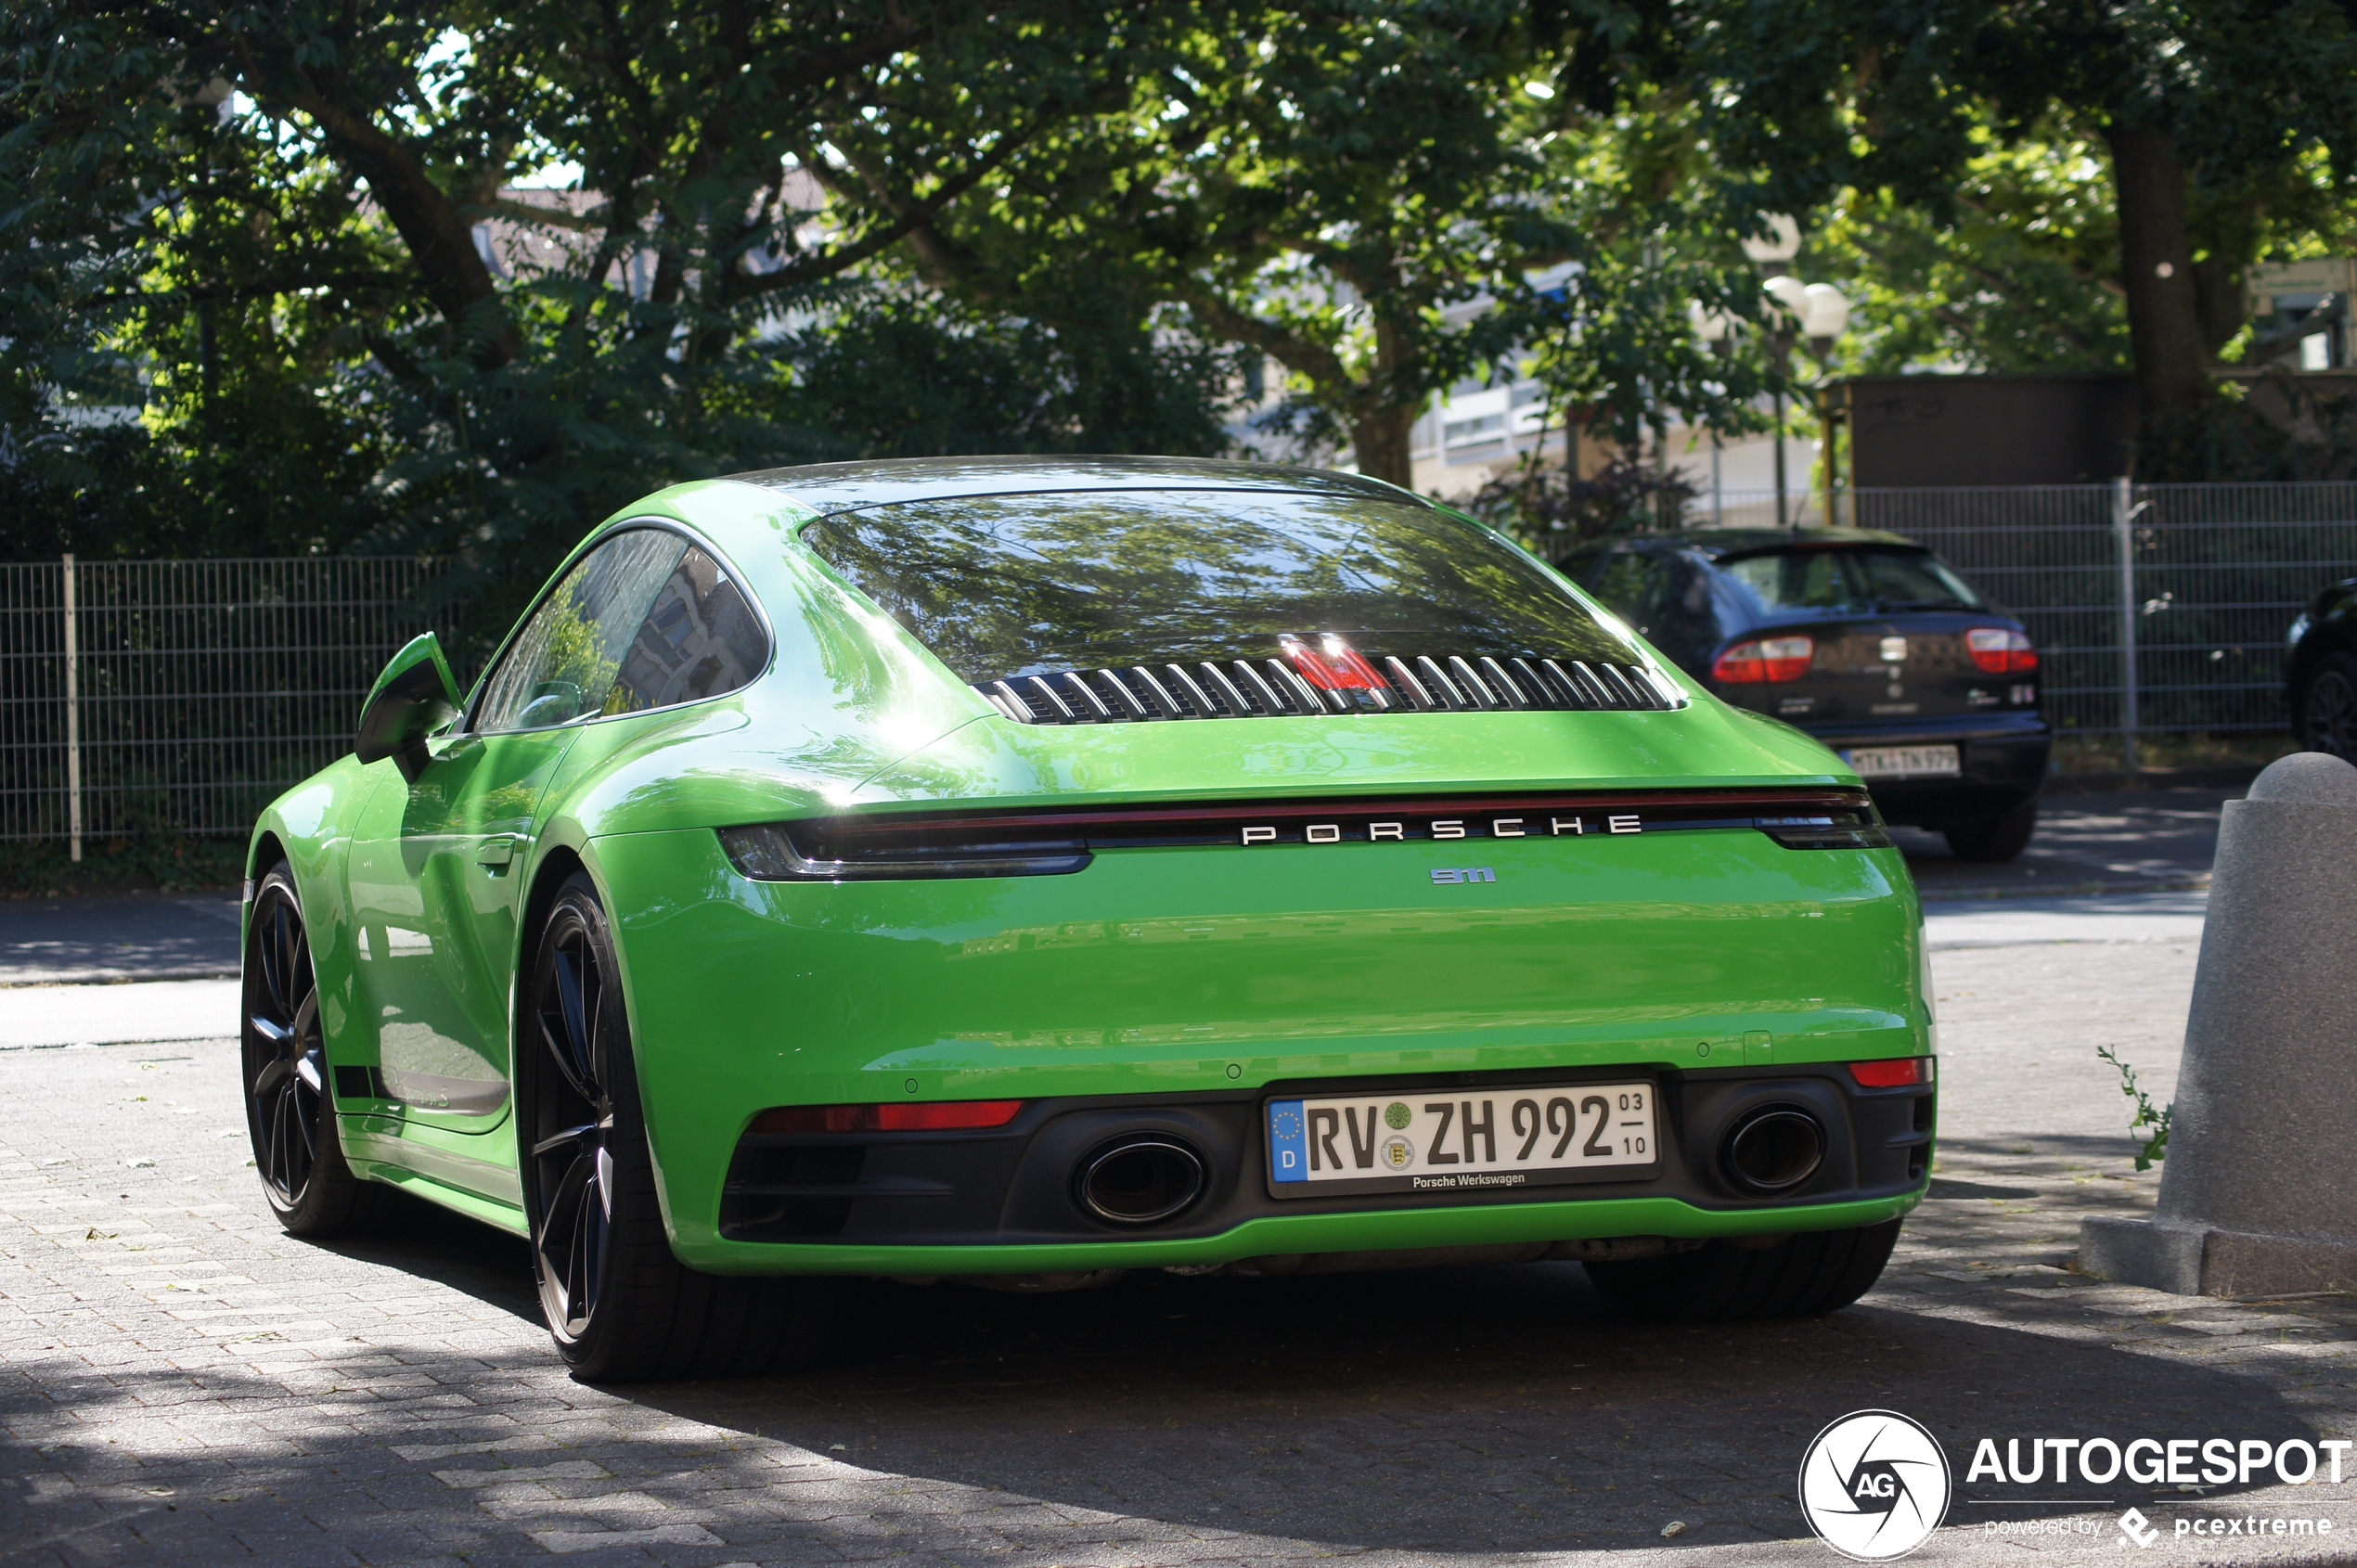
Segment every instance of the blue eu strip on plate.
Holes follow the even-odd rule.
[[[1303,1114],[1303,1101],[1297,1100],[1271,1101],[1268,1106],[1272,1177],[1279,1182],[1298,1182],[1307,1180],[1306,1135]]]

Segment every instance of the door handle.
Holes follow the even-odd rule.
[[[499,835],[483,840],[478,847],[477,860],[478,864],[496,872],[504,870],[511,864],[520,835]]]

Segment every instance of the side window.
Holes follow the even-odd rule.
[[[479,732],[494,732],[547,727],[608,710],[624,659],[657,596],[681,562],[689,546],[678,536],[661,530],[637,529],[616,533],[583,558],[531,615],[489,680],[472,726]]]
[[[750,602],[714,559],[691,546],[661,587],[621,662],[619,672],[605,699],[604,713],[630,712],[702,700],[741,688],[759,674],[766,662],[766,642]]]

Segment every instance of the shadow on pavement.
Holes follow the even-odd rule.
[[[232,977],[238,970],[239,905],[236,897],[213,894],[0,900],[0,985]]]
[[[1575,1264],[1260,1281],[1133,1277],[1101,1292],[1037,1298],[956,1288],[867,1285],[846,1305],[834,1367],[799,1379],[625,1391],[670,1413],[790,1442],[861,1466],[1182,1523],[1362,1547],[1513,1551],[1662,1545],[1661,1528],[1682,1520],[1681,1547],[1800,1534],[1790,1494],[1805,1446],[1826,1422],[1860,1407],[1898,1408],[1940,1435],[1957,1470],[1956,1523],[2021,1516],[2021,1508],[1974,1509],[1962,1480],[1978,1438],[2045,1435],[2315,1435],[2302,1417],[2242,1379],[2183,1369],[2142,1384],[2109,1346],[1866,1305],[1820,1319],[1700,1328],[1647,1327],[1612,1320]],[[2009,1496],[2072,1495],[2016,1485]]]
[[[1907,827],[1893,831],[1926,897],[1960,897],[2202,886],[2213,862],[2221,811],[2225,801],[2242,797],[2243,789],[2170,788],[2101,793],[2050,793],[2042,800],[2039,828],[2028,850],[2014,862],[1990,865],[1957,860],[1940,835]]]
[[[380,1233],[367,1237],[298,1243],[431,1280],[506,1311],[537,1328],[543,1322],[527,1244],[523,1240],[403,1193],[395,1193],[401,1206]]]

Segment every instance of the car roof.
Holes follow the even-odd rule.
[[[946,457],[863,461],[767,469],[728,476],[734,481],[769,488],[821,514],[914,501],[1055,492],[1214,490],[1304,493],[1430,506],[1422,497],[1375,480],[1328,470],[1269,464],[1153,456],[1020,456]]]
[[[1829,527],[1757,528],[1707,528],[1597,541],[1598,545],[1627,543],[1670,548],[1698,550],[1714,559],[1746,552],[1788,547],[1874,546],[1923,550],[1928,547],[1905,536],[1883,531]]]

